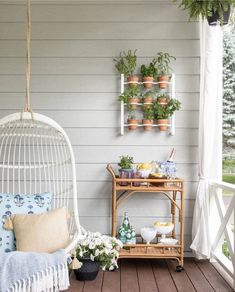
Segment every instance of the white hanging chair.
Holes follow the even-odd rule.
[[[64,206],[68,208],[70,216],[68,220],[71,239],[71,243],[66,248],[67,253],[72,251],[85,232],[81,225],[80,227],[77,203],[76,168],[73,150],[69,139],[67,135],[60,125],[53,120],[43,115],[36,113],[24,112],[8,115],[0,120],[0,189],[1,193],[24,194],[31,194],[49,192],[53,195],[52,208],[56,208]]]

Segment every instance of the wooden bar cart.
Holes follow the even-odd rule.
[[[155,258],[176,259],[178,263],[176,270],[178,272],[183,271],[184,257],[184,183],[182,179],[177,179],[139,178],[132,179],[128,178],[119,178],[115,173],[111,165],[107,164],[107,169],[110,173],[112,177],[112,236],[117,237],[118,211],[119,206],[136,193],[156,193],[156,195],[161,194],[165,195],[170,201],[171,211],[171,219],[174,226],[173,232],[167,236],[176,239],[176,229],[175,231],[176,224],[180,224],[180,233],[177,244],[171,245],[166,245],[159,242],[160,235],[156,235],[156,243],[146,244],[141,241],[141,237],[137,235],[138,240],[136,244],[124,244],[124,245],[120,252],[120,258]],[[176,217],[177,213],[176,212],[178,209],[178,218]],[[123,182],[128,184],[123,186]]]

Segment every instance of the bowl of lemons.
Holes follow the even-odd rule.
[[[156,221],[154,224],[154,226],[158,234],[161,234],[161,237],[164,238],[166,237],[166,235],[172,232],[174,228],[174,224],[171,222],[162,222]]]
[[[148,178],[150,173],[151,173],[152,169],[152,164],[148,163],[141,163],[137,164],[136,168],[137,172],[139,172],[142,178]]]

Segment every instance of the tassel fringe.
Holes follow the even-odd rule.
[[[48,268],[48,269],[38,272],[34,275],[26,279],[21,280],[16,282],[13,286],[9,288],[6,292],[32,292],[30,291],[37,292],[57,292],[62,291],[68,289],[70,285],[69,281],[69,277],[67,264],[60,264],[60,265]]]

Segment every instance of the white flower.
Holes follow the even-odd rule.
[[[90,258],[93,262],[95,258],[91,253]]]
[[[97,257],[100,253],[99,249],[98,248],[95,252],[95,257]]]
[[[80,250],[79,255],[82,259],[83,255],[83,252],[81,251]]]
[[[94,242],[90,242],[89,245],[89,249],[94,249],[96,245],[95,246]]]

